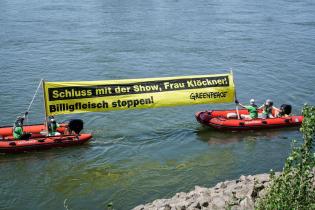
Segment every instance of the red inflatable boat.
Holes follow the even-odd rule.
[[[46,125],[38,124],[36,125],[27,125],[23,126],[24,132],[31,133],[30,139],[26,140],[14,140],[12,133],[12,126],[0,127],[0,153],[12,153],[28,151],[33,150],[38,150],[51,148],[58,147],[65,147],[79,145],[83,144],[92,138],[92,134],[75,134],[75,132],[70,132],[72,133],[67,135],[67,130],[68,124],[61,124],[57,130],[62,135],[56,136],[49,136],[45,135]]]
[[[213,110],[211,111],[196,112],[195,116],[198,122],[204,125],[209,126],[216,129],[223,130],[242,130],[265,129],[275,128],[290,127],[295,127],[300,126],[303,120],[303,116],[292,116],[280,117],[264,119],[260,118],[248,120],[246,119],[238,119],[238,116],[236,110]],[[244,109],[239,110],[239,115],[249,115],[248,110]],[[258,111],[261,113],[261,110]]]

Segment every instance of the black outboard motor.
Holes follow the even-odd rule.
[[[292,110],[292,106],[288,104],[283,104],[280,106],[280,110],[281,110],[279,114],[280,116],[289,115],[291,114]]]
[[[70,133],[74,132],[74,133],[78,135],[82,130],[83,128],[84,123],[83,122],[81,119],[71,119],[68,124],[68,128]]]

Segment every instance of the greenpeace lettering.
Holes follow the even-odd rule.
[[[234,101],[234,96],[235,92],[233,78],[233,74],[218,74],[214,75],[189,76],[175,77],[153,78],[122,80],[88,81],[76,82],[45,82],[44,89],[45,93],[46,111],[48,115],[53,115],[86,112],[98,112],[118,110],[129,109],[156,108],[161,107],[213,103],[225,103]]]
[[[223,92],[212,92],[196,93],[192,93],[191,92],[190,99],[194,100],[206,98],[216,98],[221,99],[219,98],[224,98],[226,97],[227,91]]]

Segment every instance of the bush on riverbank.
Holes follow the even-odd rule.
[[[257,209],[315,209],[315,187],[313,186],[314,174],[311,170],[315,170],[315,154],[312,147],[315,142],[314,140],[315,130],[315,107],[313,106],[305,105],[303,109],[303,114],[304,118],[301,130],[303,134],[304,141],[303,145],[297,147],[294,140],[292,144],[292,151],[290,155],[287,159],[281,175],[276,178],[272,172],[271,175],[272,183],[265,197],[259,200],[257,204]]]

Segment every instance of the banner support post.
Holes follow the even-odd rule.
[[[44,111],[45,117],[45,121],[44,126],[45,124],[45,130],[46,128],[48,132],[47,116],[48,117],[47,111],[46,96],[45,85],[45,81],[43,78],[42,80],[43,95]]]
[[[233,70],[230,70],[231,76],[232,74],[234,89],[234,99],[237,100],[236,89],[235,80],[234,79]],[[239,108],[238,110],[238,105],[236,105],[236,110],[238,119],[240,119]]]

